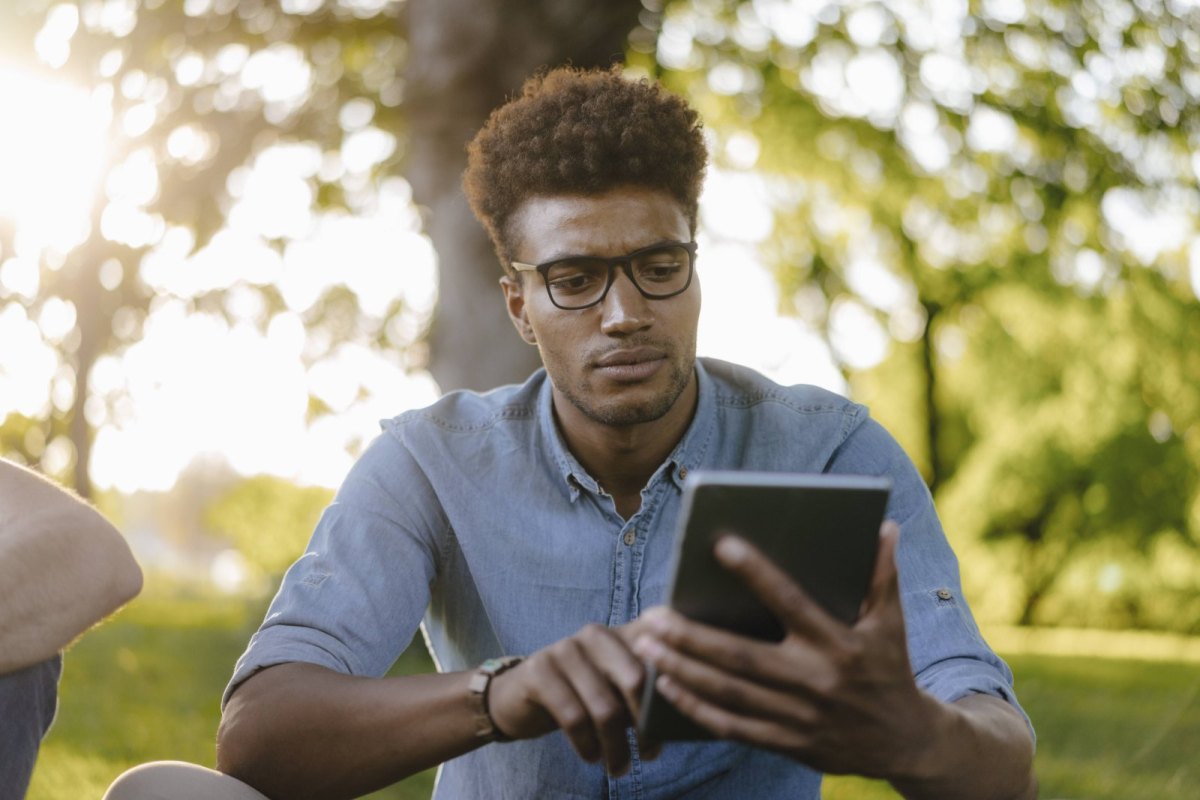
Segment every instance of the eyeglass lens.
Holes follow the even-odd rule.
[[[545,271],[546,283],[554,302],[562,308],[584,307],[596,303],[608,287],[610,260],[598,258],[576,257],[552,263]],[[677,245],[666,245],[637,253],[629,261],[630,267],[629,274],[636,286],[648,297],[664,297],[679,293],[687,286],[690,278],[690,254],[685,248]]]

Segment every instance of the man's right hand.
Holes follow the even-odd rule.
[[[529,656],[520,665],[494,678],[489,689],[489,710],[495,725],[505,736],[515,739],[535,738],[560,727],[581,757],[590,762],[603,759],[609,774],[622,775],[629,767],[630,753],[625,731],[636,722],[645,676],[644,664],[630,649],[640,632],[638,620],[615,630],[594,624]]]

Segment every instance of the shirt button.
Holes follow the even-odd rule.
[[[940,588],[942,589],[937,590],[936,594],[939,599],[944,601],[952,599],[953,595],[952,595],[951,591],[945,588]]]
[[[635,541],[635,531],[631,529],[624,534],[623,540],[625,545],[632,545]]]
[[[678,473],[681,480],[686,478],[688,474],[688,467],[684,466],[680,468]]]

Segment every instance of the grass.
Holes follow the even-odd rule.
[[[219,697],[235,661],[262,615],[262,604],[236,599],[180,595],[151,586],[146,595],[105,625],[84,637],[67,655],[57,722],[45,741],[27,800],[76,800],[101,797],[108,784],[128,767],[151,760],[184,760],[212,767]],[[1190,661],[1144,661],[1127,658],[1077,657],[1026,652],[1007,656],[1018,677],[1017,689],[1039,732],[1037,768],[1045,800],[1192,800],[1200,795],[1200,763],[1194,756],[1200,740],[1200,666]],[[881,782],[837,776],[826,781],[825,800],[892,800],[899,797]],[[370,796],[375,800],[406,800],[430,797],[433,775],[430,771]],[[428,669],[429,660],[419,647],[410,649],[397,666],[396,672]]]
[[[155,760],[182,760],[210,767],[215,766],[215,734],[220,715],[219,699],[236,661],[262,617],[263,605],[233,598],[187,596],[151,587],[140,599],[75,644],[66,655],[57,718],[43,745],[26,800],[98,800],[116,777],[132,766]],[[369,796],[374,800],[412,800],[431,796],[434,772],[429,771]],[[422,646],[411,648],[396,665],[399,672],[431,668]]]
[[[1200,796],[1200,762],[1195,758],[1200,739],[1200,666],[1190,662],[1146,661],[1127,658],[1075,657],[1024,653],[1005,657],[1017,676],[1017,691],[1038,732],[1038,750],[1035,762],[1043,800],[1194,800]],[[825,800],[892,800],[900,796],[878,781],[839,777],[826,779]]]

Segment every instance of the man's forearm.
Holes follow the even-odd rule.
[[[1032,770],[1033,744],[1028,727],[1016,711],[1000,698],[975,693],[952,704],[944,705],[935,730],[931,731],[922,757],[911,775],[891,781],[894,788],[909,800],[954,800],[1033,800],[1037,793],[1037,784]]]
[[[93,625],[134,597],[141,590],[142,574],[121,534],[91,507],[33,473],[0,460],[0,675],[47,659]]]
[[[265,669],[240,685],[226,706],[218,736],[217,767],[272,797],[321,800],[358,797],[479,747],[467,685],[470,673],[433,674],[380,679],[352,677],[311,664],[289,663]]]

